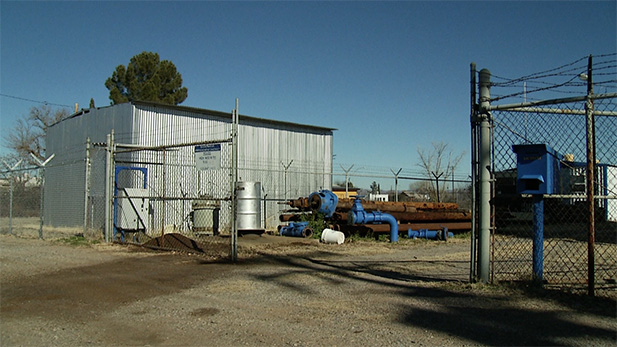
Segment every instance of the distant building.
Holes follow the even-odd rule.
[[[369,193],[368,200],[373,201],[380,201],[384,202],[389,201],[389,196],[388,194],[384,194],[376,193],[378,194]]]
[[[358,190],[359,192],[360,188],[350,187],[346,189],[346,187],[334,186],[333,188],[332,186],[332,191],[339,199],[342,198],[350,198],[355,196],[358,195]]]
[[[404,191],[399,194],[399,201],[430,201],[430,196],[427,194],[418,193],[416,192]]]

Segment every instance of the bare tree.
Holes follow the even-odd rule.
[[[453,153],[452,149],[449,148],[449,145],[443,142],[432,142],[432,148],[428,149],[418,147],[417,151],[420,161],[417,165],[422,169],[425,175],[431,182],[429,193],[432,201],[437,201],[438,194],[436,186],[438,185],[437,180],[441,181],[442,185],[439,185],[439,191],[442,192],[445,190],[445,182],[453,177],[454,173],[464,154],[464,151],[458,154]]]
[[[34,155],[41,160],[45,160],[45,134],[48,128],[65,117],[69,115],[69,111],[63,108],[54,110],[47,105],[37,107],[32,107],[29,113],[18,119],[13,129],[4,138],[5,146],[13,151],[12,155],[17,158],[21,158],[25,160],[31,160],[30,154]]]

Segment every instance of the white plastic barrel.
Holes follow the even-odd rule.
[[[343,244],[345,240],[345,236],[344,233],[330,229],[327,228],[322,231],[321,240],[322,242],[327,243],[332,243]]]

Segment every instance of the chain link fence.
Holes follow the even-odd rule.
[[[494,103],[500,96],[492,100],[493,154],[492,171],[493,179],[493,192],[492,277],[494,281],[508,281],[531,280],[534,273],[534,234],[536,227],[535,207],[539,196],[543,203],[543,279],[546,286],[572,291],[585,291],[593,287],[600,296],[614,294],[617,287],[617,94],[608,92],[609,88],[616,89],[615,56],[607,56],[592,65],[590,60],[589,69],[597,68],[598,83],[606,93],[544,101],[540,100],[528,101],[529,94],[525,92],[523,103],[498,106]],[[541,185],[554,178],[552,191],[542,195],[521,194],[522,169],[517,166],[517,154],[512,146],[535,144],[547,145],[555,151],[547,154],[548,160],[557,163],[553,177],[543,177]],[[587,76],[586,66],[574,63],[545,74],[534,75],[516,80],[519,85],[524,81],[531,81],[544,87],[536,89],[534,95],[543,96],[548,85],[567,94],[588,83],[582,83],[576,78]],[[595,138],[595,160],[593,167],[593,191],[589,192],[587,179],[588,141]],[[491,88],[498,91],[514,87],[510,82],[492,83]],[[591,136],[588,138],[586,110],[593,110]],[[549,83],[547,78],[566,77],[567,83]],[[590,195],[594,204],[587,203]]]
[[[12,164],[3,163],[6,169],[0,172],[0,234],[8,234],[24,238],[56,239],[70,237],[82,232],[80,228],[57,228],[44,223],[43,201],[46,197],[41,193],[45,186],[44,176],[45,172],[44,168],[35,166],[22,160]],[[46,167],[54,165],[61,165],[52,161],[46,163]]]
[[[41,180],[36,167],[27,167],[18,162],[11,165],[4,161],[5,169],[1,172],[0,181],[0,215],[1,227],[0,232],[4,234],[30,234],[35,235],[39,232],[40,208],[40,202]]]

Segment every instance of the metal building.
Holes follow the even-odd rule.
[[[153,196],[163,196],[169,201],[157,212],[166,218],[158,224],[184,225],[191,207],[191,198],[206,196],[223,200],[229,195],[230,147],[222,146],[221,170],[201,171],[195,168],[195,144],[229,139],[233,114],[210,110],[145,102],[133,102],[80,111],[50,127],[46,139],[47,153],[56,155],[45,169],[44,220],[46,225],[76,227],[88,225],[96,229],[103,223],[105,188],[110,176],[106,174],[107,136],[113,132],[113,142],[126,150],[115,152],[115,167],[140,167],[148,176],[141,178],[129,177],[121,184],[117,172],[115,185],[134,186],[146,185]],[[238,130],[238,180],[262,182],[263,228],[274,228],[278,223],[278,215],[283,206],[278,201],[294,197],[303,196],[320,189],[330,189],[332,182],[332,142],[334,129],[330,128],[292,123],[240,115]]]

